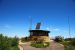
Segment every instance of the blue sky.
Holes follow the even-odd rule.
[[[49,37],[54,37],[60,35],[65,37],[69,37],[68,30],[69,30],[68,27],[68,15],[69,17],[70,24],[71,30],[71,37],[75,37],[75,0],[0,0],[0,33],[1,33],[10,37],[18,36],[19,37],[29,36],[29,32],[28,32],[30,24],[30,16],[32,19],[32,29],[36,29],[35,28],[37,22],[41,22],[41,29],[45,30],[49,30],[52,32],[48,34],[51,36]]]

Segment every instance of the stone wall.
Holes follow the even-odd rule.
[[[32,41],[43,40],[45,42],[50,42],[50,38],[47,36],[32,36],[31,39]]]

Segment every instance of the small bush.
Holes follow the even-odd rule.
[[[11,46],[18,46],[18,38],[17,37],[13,37],[15,38],[11,39]]]
[[[18,46],[18,38],[14,37],[16,38],[10,38],[6,36],[3,36],[1,33],[0,36],[0,50],[11,50],[12,47],[17,46]]]
[[[56,36],[54,40],[54,41],[58,42],[62,42],[64,40],[63,37],[59,36]]]
[[[14,46],[13,48],[12,46],[10,50],[21,50],[17,47],[19,46]]]
[[[74,47],[75,45],[75,38],[72,38],[71,41],[71,43]]]
[[[36,41],[38,42],[32,42],[31,45],[33,47],[40,48],[44,48],[49,46],[49,42],[40,42]]]
[[[70,43],[68,44],[75,46],[75,38],[66,38],[65,41],[68,42]]]
[[[75,38],[66,38],[64,42],[62,42],[63,46],[64,44],[65,50],[75,50]]]
[[[26,42],[30,41],[30,37],[23,37],[25,38],[21,38],[21,42]]]
[[[65,48],[65,50],[73,50],[73,45],[72,47],[71,42],[65,42],[67,41],[63,42],[63,44]]]

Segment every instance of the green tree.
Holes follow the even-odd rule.
[[[10,50],[10,45],[8,39],[8,37],[4,36],[1,34],[0,35],[0,50]]]
[[[18,46],[18,42],[19,40],[15,35],[15,37],[11,39],[11,46]]]
[[[11,50],[12,47],[18,46],[18,38],[17,37],[11,38],[6,37],[8,36],[2,36],[4,35],[0,34],[0,50]]]

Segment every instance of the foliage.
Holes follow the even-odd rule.
[[[30,41],[30,37],[23,37],[25,38],[21,38],[22,43],[23,42],[27,42]]]
[[[60,36],[56,36],[54,40],[54,41],[59,42],[60,42],[64,41],[64,38]]]
[[[11,46],[18,46],[18,39],[19,38],[15,37],[11,39]]]
[[[71,43],[74,47],[75,45],[75,38],[72,38],[71,41]]]
[[[64,41],[66,42],[63,42],[63,44],[65,48],[65,50],[75,50],[75,47],[70,44],[72,43],[68,42]]]
[[[63,39],[66,41],[71,41],[71,38],[65,38],[67,39]]]
[[[12,46],[10,50],[19,50],[18,46],[14,46],[13,48]]]
[[[65,42],[62,42],[63,46],[64,44],[65,50],[75,50],[75,38],[67,38],[63,41]]]
[[[33,41],[35,42],[31,42],[31,46],[33,47],[40,48],[44,48],[49,46],[49,42],[42,42],[36,41],[38,42]]]
[[[18,46],[18,38],[9,38],[6,36],[2,36],[4,35],[0,34],[0,50],[11,50],[11,47]]]
[[[39,37],[40,38],[34,38],[34,41],[31,42],[31,46],[34,47],[39,48],[43,48],[48,47],[50,43],[48,42],[44,42],[44,39]]]
[[[66,38],[65,41],[68,42],[70,43],[68,44],[75,46],[75,38]]]
[[[60,36],[56,36],[55,39],[55,41],[60,43],[64,45],[65,49],[66,50],[75,50],[75,38],[68,38],[62,39],[64,38]]]

